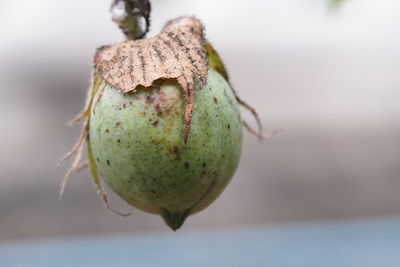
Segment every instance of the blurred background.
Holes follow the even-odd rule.
[[[195,15],[206,24],[206,34],[226,62],[233,83],[240,96],[257,109],[267,129],[285,129],[277,136],[260,144],[256,138],[246,133],[241,163],[231,183],[219,199],[206,210],[189,218],[180,232],[209,228],[219,229],[352,218],[400,215],[400,34],[400,2],[393,0],[350,0],[338,9],[331,6],[328,0],[248,0],[243,3],[239,1],[153,0],[152,27],[150,35],[156,35],[168,19],[183,15]],[[103,207],[97,196],[88,170],[71,178],[62,201],[58,199],[59,185],[70,161],[57,168],[56,163],[72,146],[77,139],[81,127],[66,127],[65,123],[78,114],[84,103],[92,69],[92,57],[96,47],[121,41],[124,37],[110,19],[109,11],[110,0],[37,0],[25,1],[1,0],[0,5],[0,150],[0,241],[126,232],[169,232],[161,218],[136,210],[130,218],[111,216]],[[110,202],[117,209],[128,210],[129,206],[113,195]],[[246,112],[244,118],[252,119]]]

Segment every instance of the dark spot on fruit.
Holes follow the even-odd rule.
[[[152,123],[152,124],[155,128],[159,123],[159,121],[157,120]]]
[[[118,108],[119,111],[123,110],[121,109],[123,108]]]
[[[120,143],[121,141],[122,140],[118,139],[117,142]]]
[[[218,100],[215,96],[213,99],[215,104],[218,104]]]
[[[185,168],[188,169],[190,167],[189,162],[185,162],[184,165]]]
[[[99,159],[99,158],[96,158],[97,162],[101,161]]]
[[[158,117],[162,117],[163,114],[160,107],[160,104],[156,104],[155,107],[156,113]]]
[[[228,127],[229,130],[231,126],[230,125],[226,126]]]
[[[158,193],[154,190],[151,190],[152,195],[153,194],[154,194]]]
[[[132,105],[132,101],[131,102],[130,100],[129,105]]]
[[[165,111],[167,114],[171,112],[171,108],[165,108]]]
[[[126,108],[126,104],[124,102],[123,106],[124,110]]]
[[[169,150],[168,154],[172,154],[175,155],[175,160],[179,161],[181,158],[180,151],[178,146],[174,146],[170,149]]]
[[[106,128],[105,133],[109,133],[109,129],[107,129]]]
[[[121,124],[121,122],[117,122],[116,125],[116,127],[119,127]]]
[[[147,104],[152,104],[154,102],[154,98],[150,96],[146,96],[145,101]]]
[[[180,152],[178,146],[174,146],[173,148],[173,152],[178,155],[180,155]]]
[[[225,157],[224,153],[223,155],[222,155],[224,159]]]
[[[206,167],[206,163],[204,163],[202,164],[203,168]]]
[[[110,160],[107,160],[107,165],[110,166]]]
[[[202,171],[202,172],[203,177],[206,173],[205,171]]]

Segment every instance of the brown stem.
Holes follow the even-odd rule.
[[[111,7],[111,12],[113,21],[118,24],[120,28],[126,36],[128,40],[134,40],[143,38],[149,30],[150,26],[150,19],[151,7],[150,0],[113,0],[113,3]]]

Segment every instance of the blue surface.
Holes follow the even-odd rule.
[[[253,228],[249,230],[239,229],[233,229],[224,231],[180,232],[168,234],[132,235],[108,236],[93,238],[81,238],[53,241],[0,244],[0,267],[29,266],[51,267],[72,266],[136,266],[143,267],[152,266],[174,267],[187,266],[202,267],[212,266],[225,267],[245,266],[282,267],[351,267],[400,267],[400,218],[366,220],[329,223],[307,224],[288,226],[270,226]]]

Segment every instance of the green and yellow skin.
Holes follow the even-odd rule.
[[[220,195],[231,179],[237,167],[241,153],[242,139],[242,122],[237,101],[234,92],[226,79],[227,75],[223,63],[211,45],[207,43],[206,47],[209,64],[208,81],[204,88],[197,88],[189,141],[185,145],[184,138],[184,101],[182,90],[174,80],[164,81],[151,87],[124,94],[101,78],[100,73],[95,73],[94,85],[90,102],[90,112],[88,120],[89,137],[88,148],[89,161],[95,183],[101,192],[100,175],[114,191],[129,204],[147,212],[161,215],[167,224],[174,230],[178,229],[187,217],[206,208]],[[104,91],[98,103],[94,98],[98,90]]]

